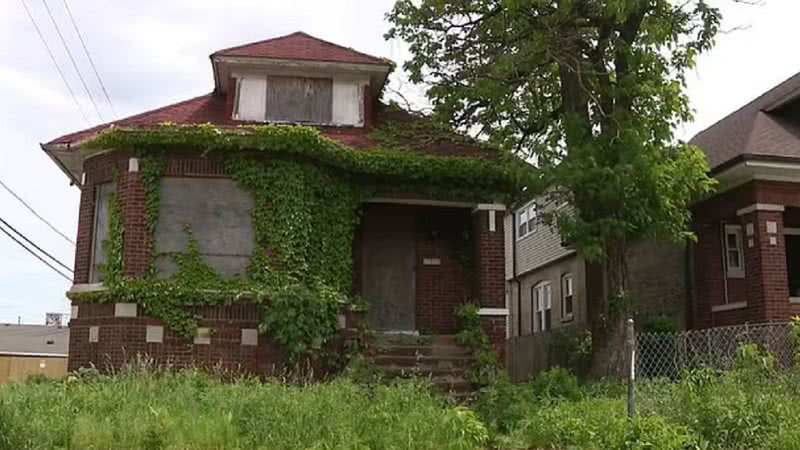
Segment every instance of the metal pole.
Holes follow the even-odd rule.
[[[627,384],[628,391],[627,406],[628,417],[633,418],[636,413],[635,382],[636,354],[636,349],[634,325],[634,320],[630,318],[626,321],[625,339],[626,347],[626,361],[628,365]]]

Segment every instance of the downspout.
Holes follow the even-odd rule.
[[[517,248],[515,235],[517,228],[517,216],[516,211],[512,211],[511,215],[512,219],[511,239],[512,253],[512,281],[516,283],[517,291],[517,336],[522,336],[522,312],[521,308],[522,304],[521,283],[518,277],[517,268]]]

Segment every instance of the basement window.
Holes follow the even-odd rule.
[[[724,244],[726,272],[727,278],[744,278],[745,274],[744,267],[744,257],[742,239],[742,227],[739,225],[725,225],[724,230]]]
[[[532,298],[534,306],[534,332],[541,332],[549,330],[552,328],[551,319],[552,299],[551,294],[551,287],[549,282],[543,282],[536,285],[532,288]]]

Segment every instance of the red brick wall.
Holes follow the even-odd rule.
[[[482,319],[481,324],[484,331],[487,335],[498,356],[500,362],[504,361],[505,356],[506,340],[506,318],[498,316],[484,316]]]
[[[158,364],[179,367],[189,367],[200,366],[256,374],[267,374],[282,367],[283,354],[279,346],[264,336],[259,337],[258,346],[241,346],[241,328],[257,328],[261,315],[258,306],[250,304],[238,304],[226,306],[190,308],[192,313],[200,317],[199,326],[212,328],[213,332],[210,345],[194,345],[190,339],[177,336],[165,326],[163,343],[146,343],[146,325],[162,325],[159,321],[142,316],[140,308],[137,317],[114,317],[114,304],[86,304],[80,303],[78,317],[71,320],[68,371],[93,365],[101,370],[119,369],[139,355],[151,358]],[[99,338],[97,343],[89,343],[89,329],[93,326],[99,326]]]
[[[505,241],[501,212],[495,212],[495,231],[491,231],[489,227],[489,217],[490,211],[474,211],[473,218],[473,228],[477,269],[477,280],[480,304],[485,307],[505,308],[505,255],[504,249]]]
[[[260,317],[254,305],[212,307],[201,311],[200,325],[215,329],[210,345],[192,345],[190,340],[177,337],[165,327],[163,344],[146,344],[145,339],[145,326],[159,324],[157,320],[141,316],[134,318],[118,318],[113,316],[113,305],[80,304],[78,316],[71,321],[70,354],[69,370],[93,364],[98,367],[118,367],[138,353],[146,353],[161,363],[180,365],[216,365],[260,373],[282,361],[282,354],[279,348],[262,336],[257,347],[240,346],[241,328],[256,328]],[[455,309],[464,302],[477,297],[471,287],[470,279],[480,279],[483,287],[482,298],[490,299],[488,305],[502,307],[504,302],[502,225],[498,218],[498,233],[486,233],[486,213],[482,212],[472,217],[469,209],[411,207],[421,217],[434,217],[436,225],[443,230],[435,236],[428,231],[417,233],[416,246],[417,256],[416,303],[418,329],[431,333],[448,334],[457,332]],[[125,229],[123,260],[125,274],[132,276],[142,275],[150,265],[150,247],[144,221],[145,196],[140,173],[128,172],[129,153],[121,152],[89,158],[85,163],[86,182],[82,189],[75,262],[75,284],[89,282],[96,185],[114,180],[116,171],[117,189]],[[189,153],[178,153],[171,158],[165,170],[165,176],[226,177],[223,161],[212,156],[208,158]],[[480,267],[480,275],[472,274],[451,252],[442,233],[470,233],[478,221],[482,227],[480,241],[475,243],[476,269]],[[353,245],[354,267],[353,292],[360,292],[361,259],[360,235],[357,231]],[[100,326],[99,343],[88,343],[89,326]],[[437,266],[425,266],[422,258],[440,258],[441,264]],[[503,317],[502,333],[496,332],[497,339],[505,339],[505,321]]]
[[[694,253],[695,284],[696,288],[693,327],[698,328],[756,322],[788,320],[799,308],[789,305],[785,255],[784,216],[790,221],[797,222],[796,213],[775,211],[755,211],[737,217],[737,211],[757,203],[795,207],[800,206],[800,185],[781,182],[753,181],[701,203],[694,208],[694,229],[698,237]],[[725,304],[725,284],[721,236],[722,223],[742,225],[745,269],[745,279],[727,279],[728,303],[746,302],[748,307],[735,310],[712,312],[712,306]],[[767,221],[776,223],[777,229],[775,234],[767,233]],[[746,236],[747,223],[753,223],[754,231],[753,236]],[[774,237],[774,244],[769,240]]]
[[[417,211],[416,258],[416,313],[417,329],[424,333],[451,334],[458,332],[458,325],[455,312],[461,305],[473,299],[474,291],[470,283],[471,271],[458,256],[453,246],[465,244],[467,252],[471,250],[470,240],[461,238],[471,236],[469,209],[419,207]],[[440,259],[441,265],[424,265],[424,258]]]
[[[146,229],[145,212],[146,196],[140,173],[136,172],[126,172],[119,175],[119,180],[117,188],[119,202],[120,206],[124,232],[123,237],[123,246],[124,250],[123,267],[125,275],[135,277],[145,275],[149,267],[151,257],[149,247],[150,236]]]

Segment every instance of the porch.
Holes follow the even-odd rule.
[[[700,328],[747,323],[784,321],[800,313],[800,184],[787,182],[756,180],[730,190],[703,203],[695,209],[695,231],[699,237],[694,249],[694,267],[696,298],[693,327]]]
[[[449,335],[458,332],[456,310],[465,303],[474,302],[481,304],[485,330],[499,347],[504,342],[507,317],[504,288],[504,242],[502,220],[503,206],[471,203],[385,198],[375,198],[363,204],[361,222],[354,236],[353,251],[353,290],[370,304],[365,318],[371,329],[386,334],[433,335]]]

